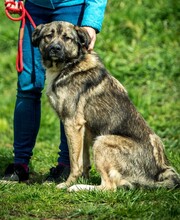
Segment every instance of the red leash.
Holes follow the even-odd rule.
[[[36,28],[36,26],[32,18],[28,12],[25,8],[23,2],[21,1],[16,2],[12,0],[5,3],[5,11],[8,18],[13,21],[21,21],[21,25],[20,29],[18,45],[18,51],[16,61],[16,68],[18,72],[22,72],[23,70],[23,53],[22,48],[24,33],[24,29],[26,20],[26,16],[27,17],[34,28]],[[11,14],[15,13],[13,14],[19,14],[20,16],[16,18],[11,16]],[[12,7],[18,4],[18,8],[14,8]]]

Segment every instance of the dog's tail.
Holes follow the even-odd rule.
[[[170,166],[160,172],[157,177],[157,181],[155,183],[155,187],[162,187],[170,189],[171,188],[180,188],[180,177],[178,173],[171,167]]]
[[[163,144],[161,140],[157,135],[153,134],[151,135],[150,136],[150,141],[153,148],[153,153],[155,161],[159,171],[158,172],[155,178],[155,187],[160,187],[171,188],[180,187],[180,177],[178,173],[169,165],[169,162],[165,154]]]

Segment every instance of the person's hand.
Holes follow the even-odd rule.
[[[7,9],[8,7],[9,13],[14,14],[19,14],[22,8],[20,7],[18,2],[16,1],[8,0],[4,0],[6,7]],[[23,3],[23,1],[20,2]]]
[[[84,27],[87,31],[91,39],[91,44],[90,42],[88,50],[93,50],[95,44],[96,38],[96,33],[95,29],[91,28],[93,27],[84,26]]]

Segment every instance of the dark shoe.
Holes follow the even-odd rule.
[[[45,183],[59,183],[65,181],[68,177],[70,173],[70,168],[69,166],[57,165],[56,167],[52,167],[50,170],[50,173],[45,180],[44,184]]]
[[[2,182],[24,182],[28,180],[29,178],[29,172],[25,170],[25,168],[20,164],[9,164],[5,171],[5,174],[1,181]]]

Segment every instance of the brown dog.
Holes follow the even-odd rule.
[[[68,142],[70,156],[71,172],[66,182],[58,185],[59,188],[68,187],[84,172],[87,177],[90,165],[89,154],[89,146],[93,144],[93,150],[95,165],[101,176],[101,186],[75,185],[69,188],[70,191],[85,189],[115,190],[119,187],[126,187],[133,188],[134,186],[163,187],[172,188],[180,185],[180,179],[178,175],[169,164],[164,152],[163,145],[160,139],[150,128],[131,102],[124,87],[113,77],[109,74],[95,52],[89,52],[87,49],[90,42],[89,36],[85,29],[78,27],[66,22],[54,22],[44,25],[39,25],[33,33],[32,40],[33,45],[39,47],[42,57],[43,63],[46,69],[47,85],[47,94],[52,106],[64,124],[66,134]]]

